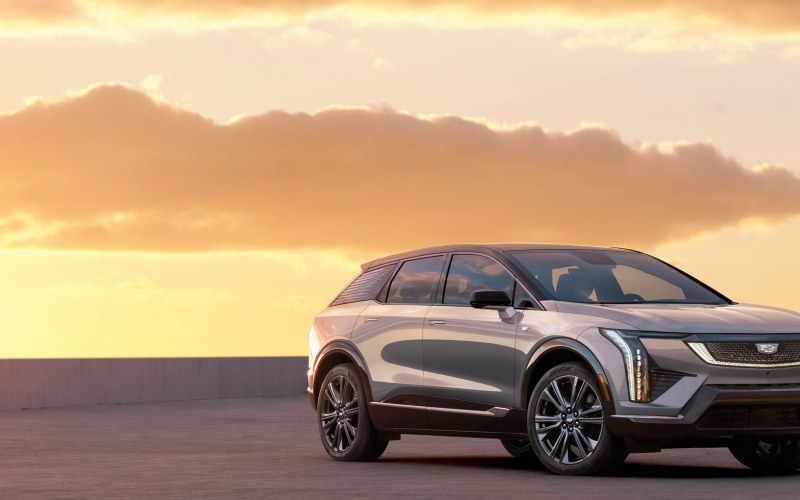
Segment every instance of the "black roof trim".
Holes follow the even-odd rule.
[[[632,251],[625,249],[593,246],[562,244],[524,243],[502,243],[498,244],[458,244],[430,247],[396,254],[374,260],[360,265],[363,271],[400,260],[432,254],[465,251],[473,251],[490,253],[497,252],[501,253],[509,251],[540,250],[603,250]]]

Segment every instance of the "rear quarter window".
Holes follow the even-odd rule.
[[[373,299],[378,291],[390,274],[394,267],[394,264],[366,271],[357,278],[341,292],[331,304],[333,306]]]

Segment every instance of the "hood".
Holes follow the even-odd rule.
[[[595,316],[628,324],[641,331],[688,333],[800,333],[800,314],[784,309],[748,304],[740,304],[717,306],[686,304],[599,305],[557,301],[550,302],[559,312]]]

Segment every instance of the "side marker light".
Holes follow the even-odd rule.
[[[610,397],[607,385],[602,375],[598,374],[599,379],[604,393],[605,395],[606,401],[610,401]]]

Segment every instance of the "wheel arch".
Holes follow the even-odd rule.
[[[319,354],[312,370],[312,378],[310,386],[313,391],[313,404],[315,411],[322,383],[329,372],[336,366],[347,363],[354,364],[357,368],[365,388],[366,395],[369,402],[372,402],[372,395],[368,372],[362,357],[356,348],[350,344],[344,341],[334,341],[324,347]]]
[[[552,368],[563,363],[575,361],[584,363],[596,375],[603,391],[610,391],[608,384],[608,378],[602,366],[590,349],[583,344],[573,339],[564,337],[565,338],[553,338],[542,342],[539,346],[534,348],[523,377],[520,393],[521,398],[520,407],[527,410],[529,401],[534,388],[540,379]],[[603,399],[611,414],[615,413],[613,398],[605,397]]]

